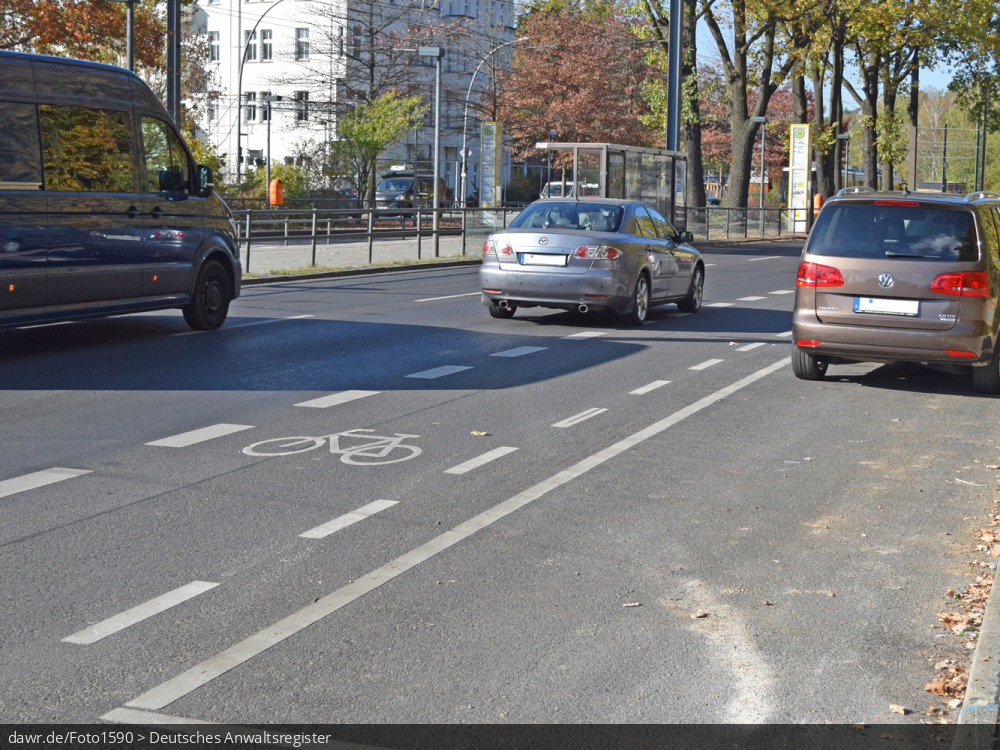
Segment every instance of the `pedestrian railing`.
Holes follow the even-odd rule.
[[[686,208],[686,229],[694,234],[695,239],[714,240],[741,238],[761,238],[791,236],[796,235],[804,236],[806,231],[806,211],[802,209],[745,207],[735,208],[709,206],[705,208]]]

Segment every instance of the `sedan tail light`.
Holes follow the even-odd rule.
[[[837,287],[845,285],[841,272],[837,268],[809,262],[800,262],[796,286],[807,287]]]
[[[604,247],[596,245],[585,245],[578,248],[574,253],[578,258],[595,260],[613,260],[623,255],[622,251],[612,247]]]
[[[989,278],[986,272],[977,271],[975,272],[953,272],[941,274],[935,277],[930,286],[930,291],[954,296],[979,297],[990,297],[990,287]]]
[[[504,243],[503,245],[498,248],[498,253],[502,255],[506,255],[508,256],[513,254],[512,246],[508,243]]]
[[[485,240],[483,248],[483,252],[484,254],[488,254],[492,251],[492,247],[490,242]]]

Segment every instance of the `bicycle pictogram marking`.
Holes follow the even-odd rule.
[[[422,451],[420,447],[402,443],[406,438],[417,438],[421,436],[396,433],[394,437],[374,435],[371,429],[354,429],[317,437],[297,436],[271,439],[255,443],[243,449],[244,454],[254,456],[284,456],[307,452],[319,448],[328,443],[332,454],[340,454],[342,463],[354,465],[366,465],[396,463],[417,457]],[[389,458],[395,451],[399,457]]]

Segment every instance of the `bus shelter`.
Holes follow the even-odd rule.
[[[686,230],[686,154],[678,151],[603,143],[580,143],[538,142],[535,148],[551,154],[553,163],[559,163],[559,167],[553,166],[552,173],[560,179],[566,179],[565,166],[571,157],[572,164],[569,180],[575,184],[574,195],[596,195],[600,197],[642,200],[654,206],[680,230]]]

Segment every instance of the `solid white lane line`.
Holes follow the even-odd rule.
[[[711,359],[696,365],[688,368],[688,369],[693,370],[702,370],[724,361],[725,360],[719,359]]]
[[[49,327],[62,325],[73,324],[79,321],[61,321],[59,322],[49,323],[24,326],[17,327],[16,330],[26,330],[45,327]]]
[[[706,266],[707,267],[718,265],[714,263],[707,263]]]
[[[546,350],[548,347],[521,346],[517,348],[492,354],[489,356],[498,357],[517,357],[536,352]]]
[[[215,583],[200,581],[194,581],[183,586],[64,638],[63,642],[79,644],[90,644],[95,642],[184,602],[219,585]]]
[[[300,315],[281,318],[266,319],[242,324],[226,326],[215,330],[220,331],[231,330],[260,325],[281,322],[288,320],[297,320],[315,317],[313,314]],[[176,337],[207,333],[211,333],[213,331],[195,330],[187,331],[169,334]]]
[[[483,294],[480,292],[473,292],[469,293],[450,295],[415,300],[415,302],[423,302],[464,297],[473,296],[477,296]]]
[[[792,336],[793,332],[794,331],[787,331],[782,333],[776,334],[779,337],[788,337]]]
[[[765,342],[755,342],[737,348],[736,351],[746,352],[757,348],[765,345]]]
[[[449,474],[461,475],[519,449],[515,447],[508,447],[504,446],[487,452],[444,471],[444,473]]]
[[[765,260],[776,259],[782,257],[780,256],[768,256],[766,257],[765,257],[749,259],[748,262],[752,262]]]
[[[762,300],[767,298],[766,297],[760,296],[748,296],[750,297],[739,298],[738,301],[744,301],[749,302]]]
[[[84,470],[56,467],[9,479],[0,481],[0,498],[1,498],[87,474],[92,473],[92,470]]]
[[[145,725],[149,726],[182,724],[201,725],[215,725],[215,723],[206,721],[168,715],[164,714],[125,708],[117,708],[98,718],[102,720],[116,723]]]
[[[294,404],[298,407],[321,408],[325,408],[379,394],[381,392],[358,390],[349,390]]]
[[[562,337],[563,340],[579,340],[607,335],[607,331],[585,331]]]
[[[147,446],[181,448],[249,429],[253,429],[253,426],[222,423],[146,443]]]
[[[724,302],[714,302],[716,303],[711,303],[705,306],[708,307],[720,307],[718,308],[734,306],[734,303]]]
[[[567,428],[593,417],[601,413],[608,411],[608,409],[595,407],[551,425],[551,427],[560,428]]]
[[[126,706],[157,711],[170,704],[351,603],[385,583],[392,580],[541,497],[676,424],[787,365],[790,359],[785,358],[705,397],[600,451],[462,523],[450,530],[279,621],[127,702]]]
[[[777,291],[772,291],[768,293],[772,295],[777,295],[794,294],[794,290],[775,290]]]
[[[473,368],[469,366],[463,366],[447,365],[404,376],[408,378],[433,379]]]
[[[670,383],[672,381],[661,380],[657,380],[630,392],[630,395],[643,395],[665,385]]]
[[[324,538],[338,531],[397,504],[399,501],[377,500],[356,510],[338,517],[328,522],[307,531],[299,535],[303,538],[318,539]]]

